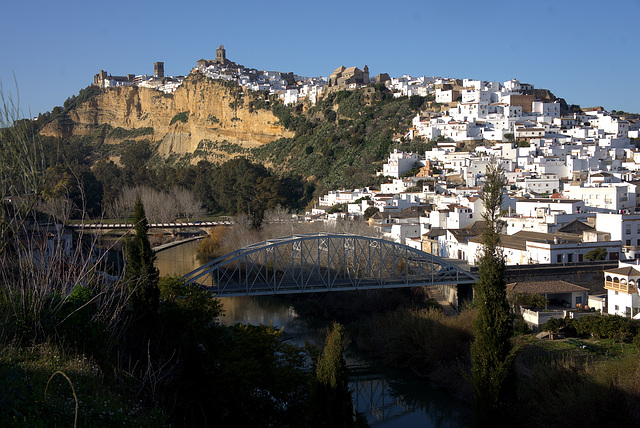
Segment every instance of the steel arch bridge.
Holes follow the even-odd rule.
[[[268,295],[337,291],[365,290],[450,284],[473,284],[476,279],[473,275],[442,259],[411,247],[382,239],[348,234],[336,234],[321,233],[298,235],[269,240],[241,248],[209,262],[184,276],[186,283],[197,283],[208,288],[220,297],[229,296]]]

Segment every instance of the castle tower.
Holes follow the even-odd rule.
[[[164,76],[164,62],[154,62],[154,76],[159,78],[163,78]]]
[[[226,51],[223,46],[224,45],[220,45],[220,46],[216,51],[216,62],[222,64],[226,63]]]

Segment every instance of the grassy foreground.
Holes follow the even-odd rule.
[[[128,397],[124,392],[113,387],[106,381],[99,368],[83,355],[66,355],[51,345],[44,344],[29,348],[20,348],[9,345],[0,349],[0,416],[3,426],[29,427],[38,426],[136,426],[144,427],[162,426],[167,424],[166,415],[156,409],[150,412],[132,397]]]

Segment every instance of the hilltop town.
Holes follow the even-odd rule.
[[[304,77],[293,74],[247,68],[227,59],[224,47],[220,45],[213,60],[200,59],[190,73],[237,83],[246,90],[267,92],[289,106],[304,103],[308,108],[333,92],[357,90],[372,85],[382,85],[395,97],[421,97],[423,107],[411,120],[407,131],[394,136],[398,144],[427,143],[429,149],[419,153],[393,150],[379,172],[380,185],[353,189],[335,189],[320,197],[306,214],[307,220],[335,221],[341,218],[365,218],[389,239],[446,259],[457,259],[471,266],[476,266],[484,228],[482,192],[487,164],[495,158],[505,172],[507,187],[503,201],[502,247],[507,265],[575,264],[589,260],[604,259],[624,263],[640,258],[640,213],[636,213],[638,205],[640,121],[633,115],[612,114],[600,107],[582,108],[568,104],[548,91],[514,79],[502,82],[435,77],[390,76],[382,72],[371,79],[368,67],[338,67],[327,77]],[[174,93],[183,81],[183,77],[164,77],[164,63],[156,62],[153,75],[108,76],[103,70],[95,77],[94,84],[102,88],[133,85]],[[602,304],[601,309],[615,315],[634,316],[640,312],[640,297],[628,286],[623,290],[610,279],[608,305]],[[588,295],[574,289],[575,294],[570,306],[588,302]],[[625,283],[636,280],[634,271]]]

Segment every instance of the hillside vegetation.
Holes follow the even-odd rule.
[[[146,186],[160,192],[171,192],[177,186],[192,191],[209,212],[233,215],[241,213],[251,214],[254,225],[259,225],[264,211],[280,205],[292,211],[299,211],[328,189],[379,184],[381,179],[375,175],[392,149],[423,151],[434,143],[396,143],[394,137],[405,133],[417,112],[431,104],[425,97],[394,97],[383,84],[356,90],[330,93],[314,106],[302,105],[286,106],[275,97],[266,93],[244,90],[233,82],[217,81],[195,74],[187,78],[173,96],[145,88],[111,88],[106,90],[90,87],[35,120],[20,120],[20,126],[41,143],[45,184],[42,194],[44,201],[71,200],[70,218],[78,217],[82,211],[92,217],[112,212],[111,208],[125,187]]]
[[[420,96],[395,98],[382,84],[356,90],[331,93],[305,112],[301,105],[293,107],[276,104],[271,109],[286,128],[296,133],[293,137],[280,139],[252,150],[251,155],[256,160],[290,170],[305,177],[323,189],[364,186],[375,182],[373,177],[395,145],[392,140],[396,134],[404,135],[416,113],[425,105],[426,99]],[[406,144],[404,149],[425,150],[426,144],[412,145]]]

